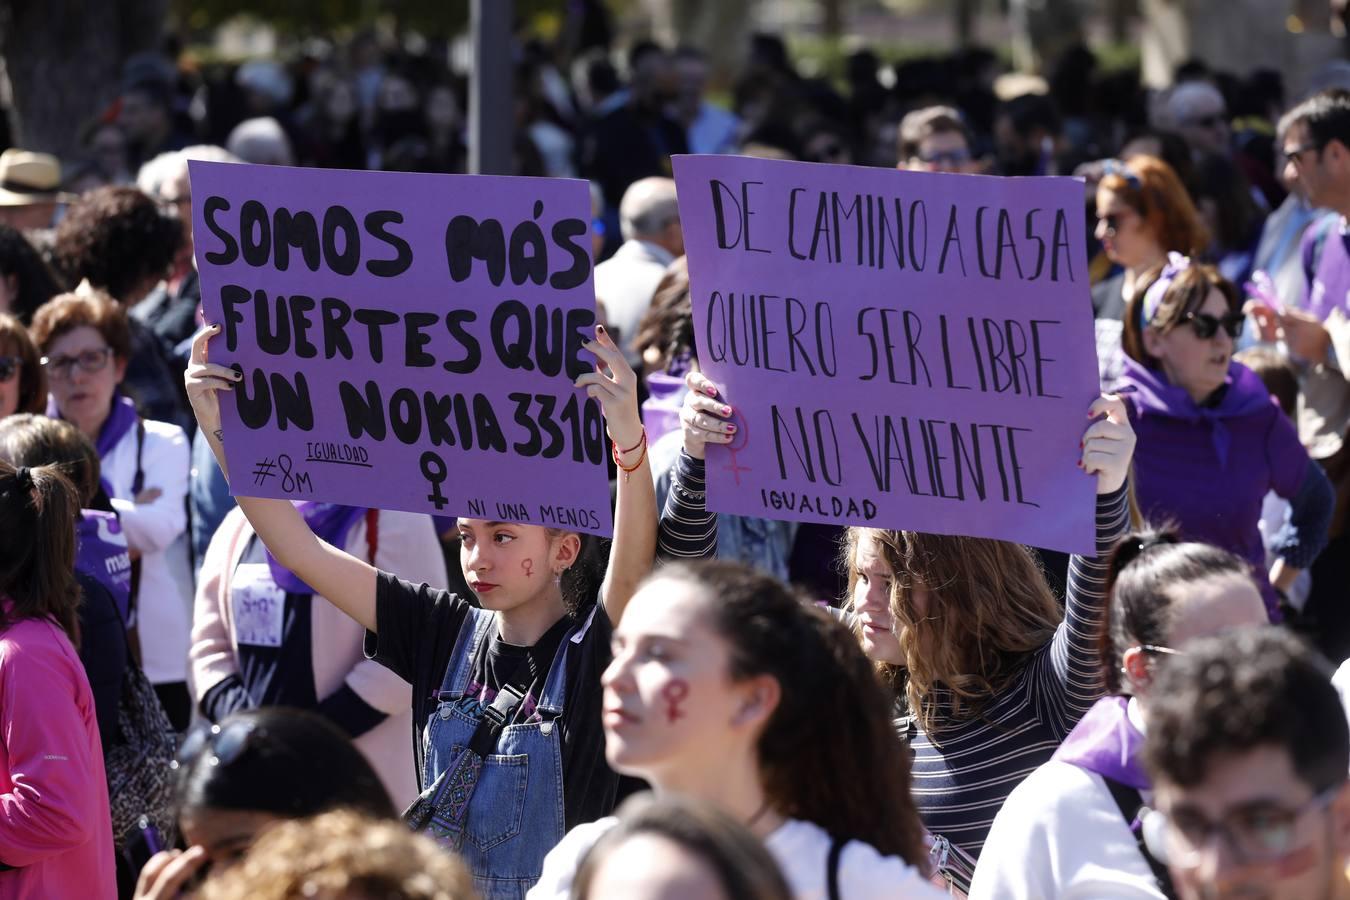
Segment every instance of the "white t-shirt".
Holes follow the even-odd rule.
[[[1101,777],[1069,763],[1051,760],[1038,768],[1011,792],[995,819],[982,850],[969,895],[970,900],[1165,900],[1131,830]]]
[[[840,856],[839,889],[841,900],[880,900],[885,897],[900,900],[937,900],[945,895],[927,882],[917,870],[897,857],[882,857],[872,846],[854,840],[846,846]],[[828,900],[827,869],[831,839],[825,831],[812,823],[796,820],[789,820],[765,838],[765,845],[777,862],[796,900]],[[527,900],[568,900],[575,874],[583,857],[602,835],[617,824],[617,818],[609,817],[574,828],[545,858],[541,879],[527,895]]]

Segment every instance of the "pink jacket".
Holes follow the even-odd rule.
[[[384,783],[397,807],[408,805],[417,795],[412,738],[411,687],[387,668],[365,657],[363,650],[364,628],[318,595],[311,606],[312,659],[315,694],[322,701],[345,683],[370,705],[389,717],[354,740]],[[190,666],[197,703],[216,684],[239,670],[230,580],[254,533],[240,509],[231,510],[211,540],[201,570],[194,609]],[[410,581],[445,589],[447,578],[443,554],[430,516],[384,510],[378,513],[378,547],[372,564]],[[349,533],[344,550],[364,560],[368,555],[365,520],[359,520]]]
[[[101,746],[91,689],[80,659],[64,632],[50,620],[26,619],[0,632],[0,862],[16,868],[0,873],[0,900],[53,900],[59,898],[98,900],[117,897],[112,827]]]

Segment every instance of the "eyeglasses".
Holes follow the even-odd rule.
[[[238,760],[248,748],[250,740],[259,727],[256,722],[249,720],[236,720],[223,727],[218,724],[200,727],[188,735],[180,747],[175,759],[170,765],[174,771],[190,769],[205,752],[211,752],[207,763],[212,767],[229,766]]]
[[[1296,167],[1302,167],[1302,154],[1312,151],[1320,152],[1323,147],[1315,142],[1310,142],[1297,147],[1283,150],[1283,153],[1286,158],[1293,162]]]
[[[1193,869],[1200,865],[1205,849],[1215,837],[1221,839],[1242,863],[1268,863],[1277,861],[1295,849],[1298,821],[1308,813],[1324,808],[1334,800],[1344,784],[1336,784],[1318,794],[1302,805],[1292,809],[1263,808],[1239,811],[1231,815],[1228,822],[1210,822],[1190,813],[1170,817],[1157,810],[1149,810],[1142,820],[1142,833],[1148,849],[1159,861],[1180,869]]]
[[[1189,321],[1197,337],[1202,340],[1207,340],[1213,338],[1221,327],[1234,341],[1241,336],[1245,322],[1245,316],[1240,312],[1232,312],[1221,317],[1217,317],[1204,313],[1191,312],[1187,314],[1182,321]]]
[[[85,373],[97,373],[107,366],[113,350],[106,346],[99,349],[86,350],[72,356],[43,357],[40,361],[54,379],[65,380],[70,378],[76,365]]]
[[[16,356],[0,356],[0,383],[7,382],[16,376],[21,366],[22,360]]]
[[[1150,655],[1160,655],[1183,656],[1184,652],[1164,646],[1147,644],[1142,644],[1137,648]]]
[[[917,158],[922,162],[929,165],[945,164],[950,165],[959,165],[970,161],[972,157],[969,150],[957,150],[937,151],[926,154],[919,154]]]

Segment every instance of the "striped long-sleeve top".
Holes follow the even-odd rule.
[[[1029,655],[1026,663],[981,708],[975,718],[952,719],[943,717],[944,699],[940,689],[928,699],[935,704],[941,724],[930,737],[909,717],[898,721],[914,752],[913,794],[925,826],[935,839],[942,870],[962,890],[968,890],[974,867],[995,815],[1013,788],[1050,757],[1079,720],[1104,692],[1098,636],[1106,613],[1106,565],[1111,547],[1128,527],[1127,489],[1097,497],[1097,555],[1071,557],[1064,619],[1049,642]],[[705,511],[703,462],[682,454],[661,520],[657,551],[667,559],[709,556],[716,546],[715,515]]]

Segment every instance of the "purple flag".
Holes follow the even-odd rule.
[[[1095,480],[1076,467],[1098,381],[1086,264],[1083,182],[1067,178],[1004,178],[944,175],[719,156],[681,156],[674,163],[690,275],[699,363],[737,413],[734,443],[708,447],[708,505],[711,510],[742,515],[989,537],[1068,551],[1093,552]]]
[[[194,235],[206,318],[224,329],[210,344],[210,361],[236,367],[245,377],[221,402],[225,445],[234,493],[530,523],[608,535],[611,531],[604,425],[599,404],[571,386],[576,375],[593,370],[593,357],[580,346],[593,335],[594,305],[589,236],[589,193],[583,181],[301,169],[192,162]]]
[[[115,513],[82,508],[80,518],[76,524],[77,547],[75,569],[93,578],[110,591],[124,623],[129,622],[132,563],[125,534]]]

